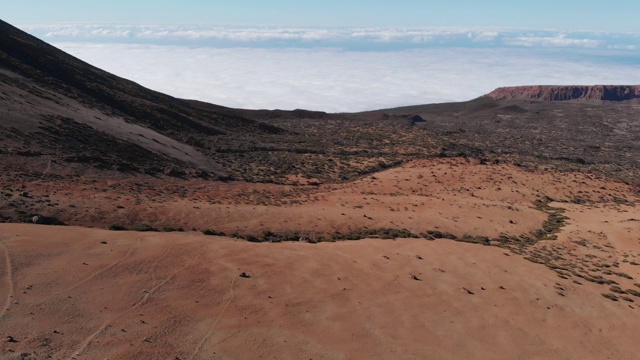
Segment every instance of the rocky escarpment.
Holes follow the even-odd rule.
[[[487,95],[497,100],[532,100],[555,101],[578,100],[594,100],[617,101],[622,101],[640,98],[640,85],[633,86],[629,85],[596,85],[592,86],[526,86],[506,87],[498,88]]]

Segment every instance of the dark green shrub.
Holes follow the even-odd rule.
[[[438,231],[436,230],[429,230],[424,233],[421,234],[422,237],[428,239],[428,240],[443,239],[449,239],[454,240],[458,237],[450,233]]]
[[[615,293],[621,294],[625,294],[626,292],[618,286],[611,286],[609,290]]]
[[[135,225],[130,229],[134,231],[145,232],[155,232],[159,231],[158,229],[151,226],[147,224],[137,224],[139,225]]]
[[[204,235],[215,236],[225,236],[227,235],[223,232],[218,231],[211,229],[206,229],[202,230],[202,232]]]
[[[455,241],[473,243],[485,245],[489,245],[491,244],[491,240],[487,237],[483,236],[474,236],[466,234],[461,238],[456,238]]]
[[[627,288],[626,293],[637,297],[640,297],[640,291],[639,291],[632,289],[628,289]]]

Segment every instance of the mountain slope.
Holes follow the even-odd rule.
[[[285,133],[282,129],[229,113],[221,114],[212,110],[193,106],[188,102],[147,89],[135,83],[103,71],[69,55],[60,50],[37,39],[0,20],[0,142],[0,151],[6,152],[10,150],[46,154],[71,162],[90,159],[92,164],[110,168],[155,172],[174,167],[190,168],[221,174],[221,167],[204,154],[209,142],[219,142],[220,137],[234,137],[249,138],[253,135]]]
[[[437,150],[432,142],[419,133],[420,141],[404,122],[363,120],[348,114],[331,114],[301,110],[283,111],[233,109],[197,101],[179,99],[147,89],[135,83],[98,69],[5,23],[0,23],[0,170],[14,178],[19,174],[29,174],[25,180],[38,179],[43,173],[62,175],[82,174],[97,169],[118,171],[109,175],[118,177],[125,173],[167,174],[186,177],[215,175],[214,178],[297,184],[351,179],[380,170],[409,158],[433,153]]]
[[[637,99],[620,101],[597,100],[595,86],[590,93],[593,98],[578,98],[565,101],[548,101],[534,97],[523,99],[502,99],[497,96],[484,96],[467,102],[421,105],[374,111],[360,114],[362,117],[395,119],[399,121],[418,115],[427,121],[415,126],[415,130],[424,132],[437,141],[441,148],[439,155],[449,157],[459,156],[480,158],[486,161],[510,162],[526,166],[566,170],[593,171],[636,184],[640,183],[640,106]],[[498,89],[494,94],[504,93]]]

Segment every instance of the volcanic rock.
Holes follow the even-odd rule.
[[[555,101],[578,100],[593,100],[616,101],[622,101],[640,98],[640,85],[633,86],[629,85],[595,85],[593,86],[528,86],[502,87],[495,90],[488,94],[488,96],[497,100],[532,100]]]

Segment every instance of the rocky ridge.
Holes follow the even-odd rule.
[[[526,86],[504,87],[499,88],[486,95],[497,100],[532,100],[555,101],[580,100],[622,101],[640,98],[640,85],[595,85],[591,86]]]

